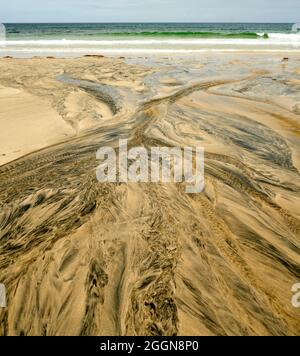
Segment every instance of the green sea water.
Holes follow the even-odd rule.
[[[210,51],[214,50],[231,51],[244,49],[249,50],[300,50],[300,33],[292,33],[293,24],[287,23],[265,23],[137,23],[81,23],[45,24],[4,24],[6,29],[6,42],[0,41],[0,55],[28,56],[33,55],[73,55],[114,53],[118,54],[137,53],[162,53]]]
[[[120,36],[141,37],[145,36],[150,37],[178,37],[217,38],[256,38],[258,33],[290,33],[292,25],[287,23],[283,24],[229,23],[126,23],[101,23],[73,24],[6,24],[8,39],[43,39],[45,38],[60,39],[64,38],[69,39],[86,39],[105,38],[108,36]]]

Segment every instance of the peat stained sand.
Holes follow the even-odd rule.
[[[300,333],[299,311],[291,305],[291,286],[300,281],[300,108],[300,57],[295,55],[283,62],[280,55],[244,55],[236,53],[207,55],[200,57],[134,59],[130,60],[94,57],[75,59],[0,59],[0,280],[7,288],[8,307],[0,310],[0,335],[294,335]],[[104,145],[118,146],[118,138],[128,138],[130,146],[205,146],[205,188],[203,194],[187,195],[183,184],[103,184],[97,182],[95,172],[97,165],[96,150]]]

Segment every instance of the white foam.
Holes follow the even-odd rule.
[[[269,33],[268,35],[270,40],[275,41],[287,42],[291,43],[298,42],[300,43],[300,34],[296,34],[292,33],[291,34],[277,33]]]
[[[71,40],[67,39],[53,40],[12,40],[0,41],[0,44],[8,46],[23,47],[72,47],[85,46],[83,47],[97,46],[101,47],[125,45],[125,46],[168,45],[210,45],[261,45],[259,46],[268,45],[291,45],[300,44],[300,34],[269,33],[269,38],[263,38],[263,37],[255,39],[251,38],[192,38],[186,39],[182,38],[178,39],[132,39],[93,40]],[[264,34],[259,34],[257,35],[261,36]]]
[[[188,44],[192,45],[203,44],[228,44],[232,45],[237,44],[239,45],[243,43],[247,45],[252,44],[270,44],[273,42],[277,44],[292,44],[296,42],[300,42],[300,34],[269,33],[269,38],[206,38],[174,39],[143,39],[139,40],[133,39],[127,40],[129,39],[95,40],[68,40],[64,39],[58,40],[10,40],[4,41],[6,46],[37,46],[41,47],[48,46],[100,46],[123,45],[159,45],[163,44],[178,45],[184,45]]]
[[[84,40],[59,39],[45,40],[12,40],[0,41],[0,56],[7,55],[14,52],[19,53],[40,53],[42,56],[45,52],[50,53],[76,53],[80,54],[103,53],[193,53],[209,51],[229,51],[242,50],[261,51],[300,50],[300,34],[270,33],[268,38],[262,38],[263,34],[258,34],[262,37],[256,39],[254,38],[156,38],[124,39],[120,38],[112,39]]]
[[[32,53],[43,54],[48,52],[50,53],[65,54],[69,53],[74,54],[78,53],[82,54],[86,54],[90,53],[95,54],[114,53],[118,54],[127,53],[143,53],[147,54],[158,53],[195,53],[218,52],[237,52],[244,51],[241,48],[207,48],[191,50],[192,49],[151,49],[147,48],[141,49],[106,49],[90,48],[88,52],[86,48],[66,49],[63,50],[59,49],[40,49],[34,48],[32,49],[12,49],[4,51],[7,53]],[[269,52],[279,52],[286,53],[286,49],[276,49],[251,49],[250,52],[262,52],[260,53]],[[291,50],[288,52],[300,53],[300,48],[298,49]],[[245,48],[243,49],[247,52],[250,49]],[[0,55],[1,57],[1,50]]]

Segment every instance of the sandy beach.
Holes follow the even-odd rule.
[[[282,53],[224,53],[220,52],[180,56],[143,56],[113,57],[91,56],[79,58],[0,58],[0,280],[7,288],[7,308],[0,310],[0,335],[291,335],[300,334],[299,309],[293,308],[291,288],[300,279],[300,54],[294,53],[285,58]],[[99,183],[96,178],[96,152],[100,146],[117,146],[119,138],[128,139],[130,146],[205,147],[205,190],[199,194],[186,194],[182,183]]]

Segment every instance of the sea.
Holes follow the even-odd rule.
[[[133,54],[143,55],[152,54],[191,53],[219,51],[231,52],[238,51],[268,51],[273,52],[300,51],[300,26],[290,23],[41,23],[28,23],[24,24],[10,23],[0,26],[0,56],[30,57],[43,55],[54,56],[75,57],[90,54],[127,56]]]

